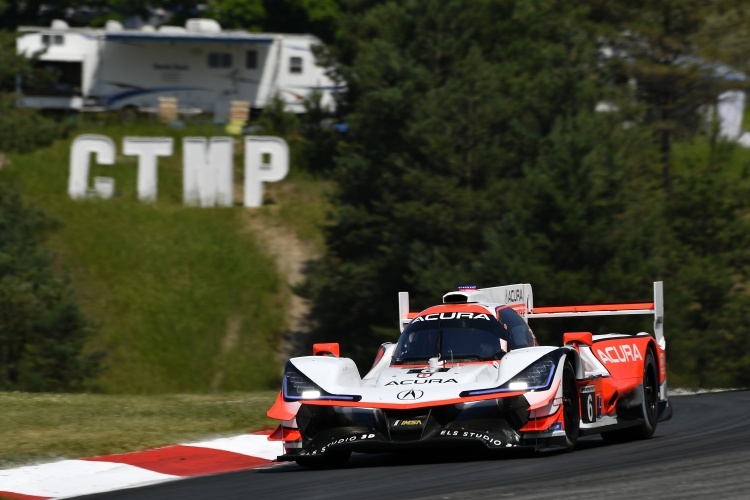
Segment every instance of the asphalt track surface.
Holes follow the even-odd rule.
[[[573,453],[532,454],[512,450],[495,455],[448,451],[403,456],[394,454],[365,455],[354,454],[347,467],[337,470],[307,470],[292,464],[274,465],[268,468],[199,477],[138,488],[81,497],[88,499],[146,500],[167,499],[256,499],[273,498],[296,499],[404,499],[427,498],[452,500],[498,498],[527,499],[572,498],[750,498],[750,391],[731,392],[672,397],[675,412],[672,420],[659,423],[654,437],[650,440],[607,445],[597,436],[582,438]]]

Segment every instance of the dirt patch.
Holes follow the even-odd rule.
[[[259,242],[274,259],[278,270],[285,281],[286,309],[286,319],[287,331],[282,335],[278,349],[278,356],[280,361],[286,361],[295,351],[300,338],[311,329],[307,320],[310,307],[309,301],[295,294],[291,289],[296,285],[300,284],[304,278],[304,269],[310,261],[319,258],[319,253],[311,242],[305,242],[298,237],[295,232],[271,217],[252,211],[247,211],[245,217],[246,227],[255,234]]]
[[[240,317],[233,317],[228,320],[227,328],[223,337],[216,363],[217,368],[211,381],[211,390],[215,392],[219,390],[223,381],[225,373],[225,367],[227,358],[232,350],[238,345],[241,321]]]

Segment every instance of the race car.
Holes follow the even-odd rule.
[[[370,371],[362,378],[353,360],[340,356],[338,343],[314,344],[312,356],[291,358],[286,364],[280,393],[267,415],[282,422],[268,439],[283,441],[284,453],[278,461],[294,461],[305,467],[334,467],[346,464],[352,452],[382,452],[433,446],[474,445],[492,449],[527,447],[538,451],[573,450],[579,437],[598,433],[609,442],[651,438],[659,421],[671,419],[672,411],[667,395],[666,348],[663,327],[663,282],[655,282],[653,302],[545,307],[534,307],[531,284],[521,284],[482,288],[467,286],[445,294],[442,303],[419,312],[410,312],[408,292],[399,293],[400,339],[381,345]],[[654,332],[595,334],[583,331],[563,333],[562,347],[539,345],[529,325],[529,319],[633,314],[654,314]]]

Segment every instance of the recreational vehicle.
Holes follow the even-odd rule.
[[[323,107],[333,108],[334,83],[326,74],[326,69],[316,64],[313,47],[322,43],[311,35],[261,33],[222,30],[217,21],[209,19],[190,19],[185,27],[167,26],[137,30],[124,29],[117,21],[109,21],[103,29],[69,27],[64,21],[56,20],[48,27],[20,27],[17,48],[19,54],[37,58],[37,64],[54,70],[56,78],[53,84],[37,89],[19,82],[19,106],[48,109],[156,111],[160,98],[176,98],[178,109],[184,113],[209,113],[226,118],[232,101],[248,101],[252,109],[262,109],[277,95],[283,100],[288,111],[304,112],[303,100],[314,91],[320,92]]]

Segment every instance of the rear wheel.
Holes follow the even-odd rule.
[[[562,381],[563,385],[563,408],[564,426],[566,442],[566,447],[569,451],[574,449],[579,435],[580,425],[580,404],[574,369],[571,363],[566,361],[564,368]]]
[[[658,402],[659,384],[655,358],[652,350],[648,349],[645,360],[642,386],[643,398],[640,410],[641,413],[642,423],[635,427],[602,433],[602,438],[607,442],[621,442],[642,439],[649,439],[654,433],[656,428],[658,417]]]

